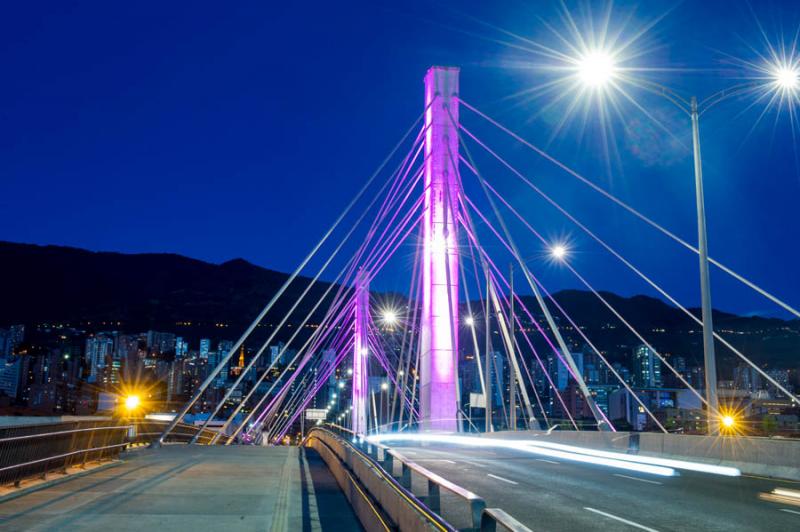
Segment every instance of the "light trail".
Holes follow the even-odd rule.
[[[391,441],[402,441],[420,443],[440,443],[460,445],[478,448],[504,448],[546,457],[604,466],[631,471],[661,476],[674,476],[678,473],[673,468],[605,457],[600,454],[590,454],[591,450],[586,448],[584,453],[569,452],[537,446],[533,446],[523,442],[506,440],[494,438],[485,438],[439,434],[394,434],[369,435],[366,440],[372,443],[379,443]]]

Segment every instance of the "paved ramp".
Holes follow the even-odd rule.
[[[146,530],[198,532],[208,530],[240,531],[327,530],[361,530],[360,526],[347,501],[322,460],[313,451],[292,447],[210,447],[174,445],[157,450],[144,450],[127,453],[121,465],[46,487],[0,504],[0,530],[90,530],[137,531]]]

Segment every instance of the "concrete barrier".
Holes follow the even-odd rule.
[[[677,459],[738,468],[744,474],[795,480],[800,480],[800,440],[738,436],[712,436],[646,433],[579,431],[555,431],[548,433],[537,431],[502,431],[491,434],[491,437],[507,439],[523,439],[538,440],[626,453]]]
[[[324,428],[313,428],[305,441],[306,445],[318,450],[354,508],[365,529],[370,530],[398,529],[402,531],[434,530],[445,531],[484,531],[507,530],[517,532],[532,532],[501,509],[487,507],[482,498],[413,462],[386,446],[365,442],[355,443]],[[442,516],[442,496],[446,493],[456,499],[455,505],[466,511],[466,515],[452,516],[457,519],[451,523]],[[457,528],[453,526],[456,521],[464,521],[465,526]]]
[[[313,428],[306,440],[306,445],[318,451],[326,463],[351,504],[365,529],[369,531],[382,531],[394,529],[405,530],[434,530],[445,531],[453,529],[436,516],[432,514],[418,501],[404,493],[392,478],[374,464],[356,448],[328,431]]]

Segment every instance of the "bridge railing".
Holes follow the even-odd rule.
[[[167,426],[169,422],[165,421],[151,420],[135,420],[135,429],[132,433],[130,439],[131,443],[150,443],[159,437]],[[200,429],[200,427],[184,423],[179,423],[170,433],[167,437],[166,442],[183,443],[188,443],[192,438]],[[198,438],[197,443],[205,445],[209,444],[217,432],[205,428]]]
[[[478,531],[510,530],[523,532],[529,530],[500,509],[486,508],[486,503],[481,497],[408,459],[393,449],[357,438],[340,427],[328,427],[332,430],[321,429],[325,433],[339,440],[339,446],[351,448],[355,452],[369,459],[384,483],[365,482],[367,489],[376,492],[372,494],[396,523],[404,518],[402,510],[416,511],[436,519],[433,528],[453,530]],[[309,438],[320,428],[309,431]],[[348,457],[342,448],[343,461]]]
[[[0,485],[13,484],[17,487],[23,479],[34,477],[46,478],[49,473],[57,471],[65,472],[68,468],[76,466],[85,467],[86,462],[113,459],[128,445],[127,436],[130,426],[117,424],[107,421],[99,422],[83,422],[7,427],[0,429]]]

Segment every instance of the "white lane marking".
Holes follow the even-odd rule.
[[[414,451],[411,451],[403,450],[403,454],[412,455],[417,455],[418,453]]]
[[[783,509],[778,509],[781,511],[798,515],[800,515],[800,511],[790,510],[792,509],[787,509],[781,508]]]
[[[518,485],[518,482],[513,481],[496,475],[491,474],[487,474],[487,476],[491,477],[504,482],[515,485]]]
[[[472,465],[476,467],[483,468],[487,467],[486,465],[471,461],[464,460],[465,463]]]
[[[542,459],[538,458],[534,460],[538,461],[553,464],[560,464],[560,462],[555,461],[546,459]]]
[[[456,462],[451,460],[445,459],[425,458],[421,459],[416,460],[420,462],[426,462],[424,461],[431,462],[445,462],[451,464],[455,464]]]
[[[647,483],[659,485],[662,485],[662,482],[639,478],[621,474],[612,474],[615,476],[628,479]]]
[[[609,518],[629,525],[636,528],[650,532],[658,532],[657,530],[653,529],[632,521],[619,517],[609,513],[605,512],[589,507],[584,507],[585,510],[604,516]]]

